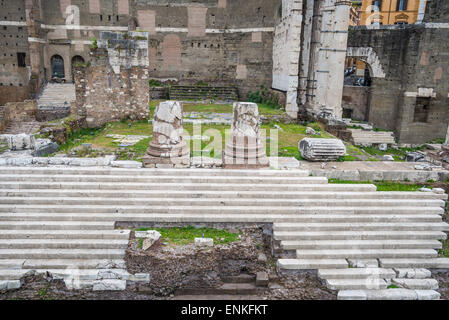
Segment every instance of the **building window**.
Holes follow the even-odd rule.
[[[378,11],[381,11],[382,9],[382,0],[373,0],[372,2],[372,6],[375,7],[377,7]],[[372,12],[376,11],[376,9],[375,11],[373,7]]]
[[[406,11],[407,9],[408,0],[398,0],[397,3],[396,11]]]
[[[430,105],[431,98],[429,97],[417,97],[415,106],[414,115],[414,122],[427,122]]]
[[[100,15],[100,21],[103,21],[103,15]]]

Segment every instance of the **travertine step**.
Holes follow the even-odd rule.
[[[403,259],[395,258],[396,259],[390,258],[383,258],[379,259],[381,267],[388,268],[419,268],[442,269],[449,269],[449,258],[439,258],[425,259],[423,256],[418,258]]]
[[[61,168],[55,167],[0,167],[0,174],[4,174],[9,175],[13,174],[17,175],[21,174],[26,176],[35,174],[42,175],[81,175],[103,175],[105,176],[113,174],[115,176],[170,176],[177,175],[185,177],[190,176],[202,176],[211,177],[215,176],[260,177],[309,177],[309,171],[305,170],[279,170],[261,169],[256,171],[245,169],[237,169],[233,170],[227,169],[176,169],[162,169],[164,168],[151,169],[145,168],[133,169],[102,167],[82,167],[78,168],[70,167],[65,167]]]
[[[281,269],[290,270],[298,270],[319,269],[343,269],[348,268],[348,262],[344,259],[332,259],[318,258],[316,259],[278,259],[277,263],[277,267]]]
[[[318,270],[318,277],[322,279],[360,279],[373,278],[388,279],[392,279],[396,277],[396,273],[393,269],[379,268],[349,268],[347,269],[322,269]]]
[[[97,239],[94,241],[91,239],[75,239],[71,240],[41,239],[2,239],[0,242],[0,249],[126,249],[128,246],[128,240],[116,240],[106,239],[108,240]]]
[[[0,230],[65,230],[110,230],[114,229],[114,222],[100,222],[62,221],[0,221]]]
[[[398,278],[392,280],[392,283],[397,286],[402,288],[420,290],[433,290],[438,289],[438,281],[434,279],[414,279]]]
[[[369,249],[363,250],[349,249],[347,250],[296,250],[296,257],[299,259],[335,259],[356,258],[360,259],[379,258],[414,258],[418,257],[427,258],[435,258],[439,255],[435,250],[429,249]]]
[[[107,175],[45,175],[47,174],[39,175],[37,174],[31,175],[0,174],[0,178],[2,182],[12,181],[17,182],[24,181],[31,182],[35,181],[44,182],[97,182],[108,183],[106,182],[127,183],[131,182],[138,183],[182,183],[182,182],[199,184],[234,183],[255,184],[259,183],[276,184],[327,184],[328,180],[324,177],[297,177],[255,176],[251,177],[247,176],[243,177],[235,176],[169,176],[162,175],[146,176],[141,176]]]
[[[442,243],[436,240],[388,240],[337,240],[295,241],[297,242],[282,241],[281,244],[282,248],[286,250],[292,250],[296,249],[301,250],[310,250],[315,249],[319,250],[334,249],[338,250],[349,249],[361,249],[359,250],[368,249],[442,249]]]
[[[359,215],[353,215],[349,216],[329,214],[318,215],[308,214],[283,214],[278,212],[253,214],[247,214],[240,212],[235,212],[235,214],[224,215],[219,213],[205,215],[204,213],[194,214],[148,213],[146,214],[140,213],[67,213],[21,212],[23,213],[0,213],[0,221],[108,221],[114,220],[119,221],[169,221],[173,220],[186,221],[190,220],[194,222],[213,220],[222,222],[243,221],[251,221],[252,218],[256,222],[297,223],[310,223],[314,222],[337,223],[401,223],[405,222],[438,223],[443,221],[439,215],[427,215],[405,216],[398,215],[396,219],[392,219],[387,216]],[[304,231],[275,231],[274,234],[276,240],[294,240],[303,236]],[[442,239],[440,235],[437,239]],[[326,240],[325,236],[322,240]]]
[[[376,290],[387,289],[387,282],[381,278],[373,277],[375,278],[359,279],[325,279],[326,287],[332,290],[358,290],[369,289]]]
[[[0,197],[0,204],[30,204],[54,204],[71,205],[75,204],[92,205],[135,205],[139,206],[148,205],[154,206],[161,205],[186,206],[194,205],[215,206],[287,206],[308,207],[317,205],[316,199],[249,199],[227,198],[191,198],[187,199],[179,198],[171,198],[167,197],[163,198],[121,198],[110,199],[112,198],[92,197],[88,198],[82,197],[18,197],[8,196],[6,197]],[[356,207],[364,206],[371,207],[379,206],[392,207],[406,207],[410,208],[411,206],[427,208],[430,207],[444,207],[445,203],[443,200],[416,200],[382,199],[375,199],[371,200],[367,199],[320,199],[319,206],[334,207],[343,207],[341,206]]]
[[[371,290],[345,290],[339,291],[337,299],[340,300],[440,300],[440,294],[433,290],[418,290],[402,289],[397,289]]]
[[[382,230],[374,231],[357,230],[353,231],[301,231],[295,232],[285,231],[278,231],[274,232],[274,238],[277,240],[293,241],[312,240],[341,240],[350,239],[355,240],[398,239],[396,240],[405,239],[427,239],[444,240],[448,237],[444,232],[438,231],[396,231]]]
[[[64,259],[60,258],[52,259],[39,259],[27,258],[25,259],[0,259],[0,268],[4,269],[8,267],[15,269],[63,269],[111,269],[116,269],[114,268],[122,269],[126,268],[126,262],[122,259],[99,259],[95,258],[89,259]]]
[[[62,239],[91,239],[91,243],[97,241],[97,239],[118,240],[128,240],[130,232],[129,230],[25,230],[16,229],[12,230],[2,230],[0,233],[0,239],[51,239],[55,240]]]
[[[89,190],[95,189],[99,190],[154,190],[170,192],[172,190],[201,191],[210,191],[212,190],[219,191],[293,191],[297,192],[304,191],[320,191],[324,192],[331,191],[376,191],[376,186],[368,184],[366,185],[360,185],[348,184],[350,185],[334,184],[271,184],[265,183],[260,185],[244,183],[234,184],[228,183],[224,184],[220,183],[213,184],[203,183],[145,183],[113,183],[105,182],[101,183],[93,182],[42,182],[14,181],[4,182],[0,179],[0,189],[58,189],[65,190],[69,189],[82,190],[88,189]]]
[[[371,223],[318,223],[276,223],[274,226],[274,230],[277,235],[288,235],[288,233],[282,234],[278,232],[292,232],[311,231],[353,231],[357,230],[364,231],[380,231],[378,230],[387,231],[438,231],[449,230],[449,225],[443,222],[439,223],[410,223],[406,222],[388,223],[379,223],[375,222]]]
[[[120,205],[24,205],[20,205],[0,204],[0,212],[20,212],[24,213],[31,212],[35,213],[44,212],[51,213],[55,212],[62,213],[75,213],[79,212],[92,213],[112,213],[116,212],[137,213],[200,213],[211,214],[215,213],[232,214],[248,213],[285,214],[313,214],[317,213],[326,214],[341,214],[345,213],[350,214],[399,214],[433,214],[442,215],[444,211],[442,208],[436,207],[416,208],[418,207],[366,207],[362,206],[356,207],[324,207],[320,206],[308,207],[276,206],[264,206],[260,208],[252,206],[228,206],[212,207],[192,205],[188,206],[140,206],[136,205],[132,206]],[[309,226],[291,225],[288,230],[303,230],[309,228]],[[330,224],[322,224],[317,223],[310,226],[318,228],[323,227],[323,230],[329,230]],[[335,230],[346,230],[348,226],[342,225],[335,225]],[[442,228],[441,230],[449,230],[449,225],[445,224],[434,224]],[[353,224],[352,228],[357,228],[364,225]],[[278,230],[283,228],[288,226],[280,226]]]
[[[168,196],[166,191],[154,190],[120,190],[121,198],[127,199],[132,198],[166,198],[169,196],[171,198],[238,198],[251,199],[255,198],[260,199],[338,199],[362,199],[373,200],[378,199],[401,200],[413,199],[414,201],[423,200],[447,200],[447,194],[437,194],[430,192],[346,192],[330,191],[332,192],[306,191],[297,192],[293,191],[217,191],[209,190],[199,191],[177,190],[171,190]],[[49,189],[28,189],[24,190],[16,189],[0,189],[0,197],[78,197],[89,198],[93,197],[110,198],[116,198],[117,194],[117,190],[99,190]]]
[[[20,258],[29,259],[123,259],[125,254],[124,250],[116,249],[0,249],[0,259],[22,259]]]

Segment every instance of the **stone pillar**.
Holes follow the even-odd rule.
[[[442,144],[442,149],[445,151],[449,151],[449,125],[448,127],[447,133],[446,135],[446,139],[443,145]]]
[[[153,138],[147,150],[147,154],[142,159],[144,167],[186,167],[190,165],[190,150],[189,145],[183,138],[183,108],[182,103],[175,101],[166,101],[159,104],[155,111],[153,123]]]
[[[233,103],[233,121],[231,127],[231,133],[226,142],[225,150],[223,154],[223,168],[233,169],[256,168],[262,168],[269,167],[269,162],[266,155],[265,146],[261,139],[260,132],[260,118],[257,104],[253,103],[239,102]]]

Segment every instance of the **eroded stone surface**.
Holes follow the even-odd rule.
[[[309,138],[303,138],[299,143],[298,147],[302,157],[310,161],[334,161],[346,154],[346,148],[344,144],[341,140],[337,139],[331,139]]]
[[[229,138],[226,142],[226,147],[223,156],[223,168],[241,168],[252,167],[257,168],[270,166],[267,156],[266,158],[265,146],[261,138],[260,125],[260,118],[257,104],[245,102],[237,102],[233,104],[233,119],[231,127],[231,134]]]
[[[190,151],[189,146],[186,142],[183,137],[182,103],[177,101],[164,101],[166,102],[161,102],[155,111],[153,123],[153,138],[147,151],[147,155],[143,159],[143,163],[146,168],[156,164],[179,165],[190,165]]]

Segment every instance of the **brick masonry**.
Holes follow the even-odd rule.
[[[77,102],[74,109],[77,114],[86,116],[86,122],[89,127],[99,127],[108,122],[126,119],[136,120],[147,119],[149,115],[149,98],[148,43],[147,38],[148,34],[140,32],[117,33],[103,32],[98,43],[98,48],[91,51],[91,63],[86,70],[79,69],[76,73],[76,90]],[[88,73],[86,77],[82,77],[84,72]]]
[[[431,1],[428,6],[424,24],[419,24],[404,26],[387,26],[376,29],[361,27],[352,28],[349,34],[348,47],[359,47],[372,48],[379,61],[379,65],[385,73],[384,78],[373,72],[368,107],[368,120],[381,128],[395,131],[396,135],[401,143],[425,143],[437,138],[444,138],[446,134],[449,120],[449,74],[449,61],[447,57],[449,50],[449,29],[440,23],[449,23],[449,3],[445,1]],[[428,106],[424,118],[414,117],[420,102],[428,99]]]

